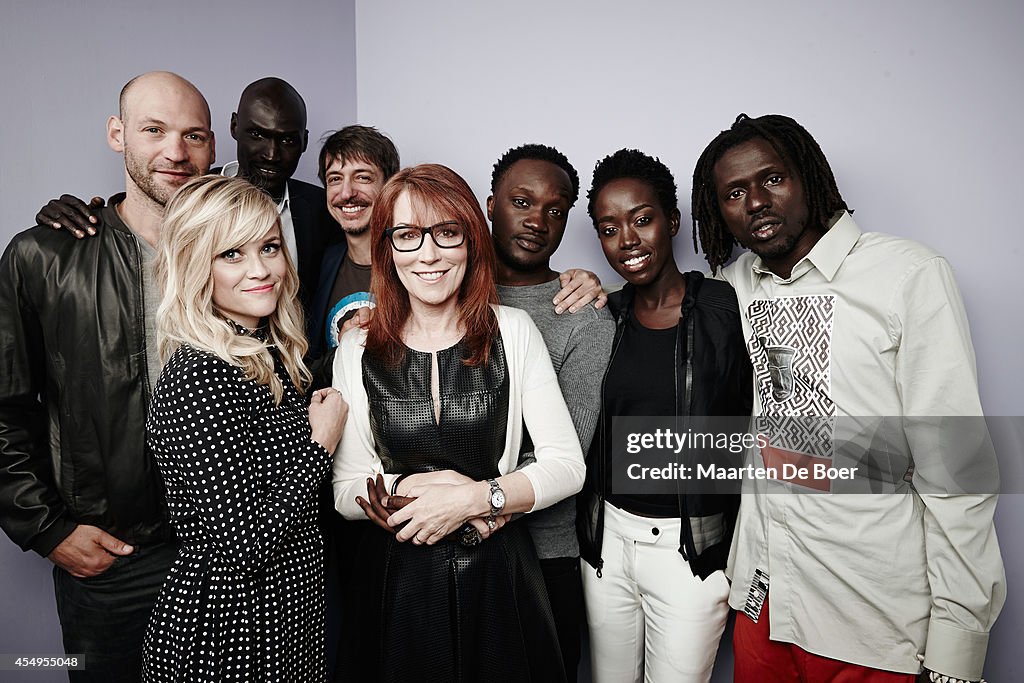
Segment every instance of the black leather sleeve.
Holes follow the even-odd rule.
[[[77,526],[68,516],[56,484],[49,446],[45,395],[46,391],[45,346],[36,302],[31,295],[24,276],[45,277],[45,266],[38,247],[29,237],[30,233],[24,233],[11,242],[0,261],[0,525],[10,538],[24,550],[31,549],[46,557]]]

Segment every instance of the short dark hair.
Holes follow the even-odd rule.
[[[735,240],[729,231],[721,214],[713,174],[715,165],[728,150],[753,139],[765,139],[798,176],[803,186],[808,207],[808,220],[824,229],[828,228],[831,217],[839,210],[849,210],[838,189],[833,172],[819,145],[805,128],[790,117],[774,114],[753,118],[741,113],[729,129],[722,131],[705,149],[696,163],[693,178],[691,205],[694,247],[697,248],[698,240],[713,273],[725,264],[731,255]]]
[[[579,194],[579,177],[577,172],[564,154],[552,147],[540,144],[531,143],[510,149],[494,164],[491,181],[491,194],[495,192],[500,181],[512,165],[518,161],[526,159],[550,162],[565,171],[570,179],[572,191],[570,205],[575,204]]]
[[[667,217],[678,210],[677,188],[673,175],[666,165],[656,157],[652,157],[638,150],[623,148],[599,161],[595,166],[591,188],[588,193],[588,213],[592,220],[596,220],[595,211],[596,199],[600,191],[610,182],[624,178],[636,179],[649,185],[654,191],[661,208]]]
[[[338,158],[347,161],[358,159],[374,164],[382,171],[385,180],[397,173],[400,167],[400,158],[397,148],[389,138],[372,126],[351,125],[329,133],[323,140],[318,159],[318,176],[323,184],[326,184],[326,169],[330,162]]]

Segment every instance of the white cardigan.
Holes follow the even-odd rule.
[[[536,460],[520,469],[532,484],[535,502],[531,511],[544,508],[578,492],[584,483],[585,465],[578,438],[564,401],[541,333],[527,313],[518,309],[494,305],[506,358],[509,377],[509,410],[504,451],[499,463],[499,471],[505,475],[515,470],[519,459],[524,421],[533,441]],[[348,421],[334,458],[332,482],[336,508],[346,519],[365,519],[364,513],[355,501],[357,495],[366,497],[366,481],[382,471],[370,428],[368,400],[363,384],[361,363],[366,333],[357,328],[342,337],[333,365],[334,385],[349,404]],[[385,483],[389,490],[397,474],[383,474]]]

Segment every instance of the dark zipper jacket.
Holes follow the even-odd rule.
[[[676,338],[676,397],[675,414],[681,416],[742,416],[750,414],[752,407],[752,371],[745,345],[736,295],[731,286],[721,281],[705,279],[699,271],[684,273],[686,286]],[[679,551],[688,562],[694,574],[703,579],[726,565],[739,503],[739,494],[689,494],[679,493],[678,508],[682,519]],[[600,575],[603,564],[601,549],[603,534],[606,469],[609,465],[605,421],[612,418],[602,410],[597,430],[588,455],[587,479],[578,501],[577,523],[582,556]],[[622,290],[609,296],[609,308],[617,320],[612,353],[614,359],[627,321],[632,314],[634,288],[627,283]],[[606,370],[602,386],[602,406],[604,405]]]
[[[14,237],[0,261],[0,526],[18,546],[46,556],[80,524],[96,525],[129,544],[148,544],[171,539],[162,484],[154,459],[145,446],[145,419],[150,392],[145,337],[142,254],[136,238],[123,223],[113,207],[124,198],[117,194],[100,213],[101,224],[95,236],[81,241],[47,227],[34,227]]]

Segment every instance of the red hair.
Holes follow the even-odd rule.
[[[395,365],[403,361],[406,348],[402,338],[402,332],[410,314],[409,294],[396,272],[391,242],[383,232],[393,224],[394,208],[399,196],[405,192],[428,212],[437,214],[439,220],[454,220],[463,225],[466,232],[467,262],[466,274],[458,292],[458,312],[465,334],[463,341],[470,355],[462,361],[468,366],[478,366],[487,362],[492,342],[498,331],[497,319],[490,305],[498,302],[494,281],[495,253],[485,218],[475,196],[465,180],[449,168],[436,164],[423,164],[401,170],[387,181],[374,203],[370,226],[372,272],[370,289],[377,306],[367,326],[366,352]]]

